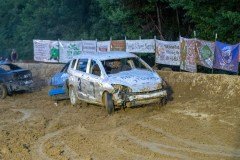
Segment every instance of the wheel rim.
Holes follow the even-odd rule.
[[[76,103],[76,99],[73,89],[71,89],[70,92],[70,99],[72,104],[75,104]]]

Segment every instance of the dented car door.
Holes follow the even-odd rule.
[[[91,59],[89,70],[89,80],[88,78],[89,83],[89,87],[88,91],[89,99],[95,101],[97,103],[101,103],[102,99],[102,90],[103,78],[101,77],[102,73],[101,65],[98,61],[92,60]]]
[[[88,67],[88,59],[79,59],[77,63],[75,77],[76,86],[77,90],[77,94],[80,99],[83,99],[88,100],[87,89],[88,89],[88,85],[86,72]]]

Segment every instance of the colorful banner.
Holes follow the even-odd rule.
[[[153,39],[148,39],[144,40],[126,40],[126,50],[127,52],[138,53],[155,53],[155,40]]]
[[[34,50],[34,59],[35,61],[48,62],[58,62],[59,60],[59,46],[58,41],[42,40],[33,40]]]
[[[162,64],[173,65],[179,66],[180,64],[180,48],[179,41],[164,41],[156,40],[156,57],[155,59],[156,63]]]
[[[196,39],[188,39],[181,37],[180,38],[180,56],[181,54],[180,68],[183,70],[191,72],[197,72],[196,57]]]
[[[86,40],[82,41],[82,50],[83,52],[94,53],[97,51],[97,41],[95,40],[96,41],[90,40]]]
[[[73,59],[73,57],[81,54],[82,52],[82,42],[80,41],[59,41],[60,57],[60,62],[66,63],[72,59]]]
[[[109,52],[110,51],[111,41],[98,41],[97,44],[97,52]]]
[[[212,68],[213,67],[214,53],[215,46],[215,42],[206,41],[202,40],[198,40],[197,38],[196,42],[196,46],[198,62],[199,65],[209,68]]]
[[[238,64],[239,44],[235,45],[231,45],[223,43],[216,41],[215,44],[215,55],[213,67],[217,69],[225,70],[227,71],[238,72]]]
[[[126,45],[125,40],[114,40],[112,41],[111,42],[111,51],[125,51],[126,49]]]

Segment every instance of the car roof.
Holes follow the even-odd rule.
[[[126,58],[137,57],[137,56],[131,53],[120,51],[112,51],[108,52],[104,52],[88,53],[83,53],[73,58],[88,59],[93,59],[102,61],[103,60],[118,59]]]

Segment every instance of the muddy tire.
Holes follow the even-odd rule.
[[[107,92],[105,92],[104,95],[103,99],[105,107],[106,107],[107,112],[109,115],[113,114],[115,109],[114,104],[112,99],[112,95]]]
[[[160,106],[165,106],[167,103],[167,97],[165,96],[166,97],[162,97],[160,101]]]
[[[71,104],[71,105],[75,107],[75,105],[76,107],[78,103],[78,99],[75,92],[73,87],[70,87],[69,90],[69,96]]]
[[[7,89],[5,85],[1,84],[0,85],[0,99],[2,99],[6,98],[7,94]]]

